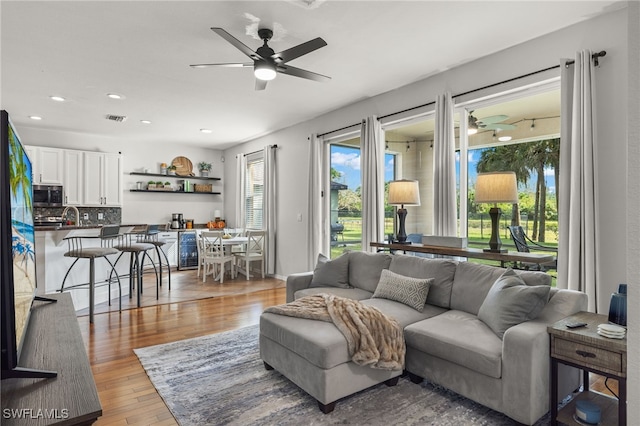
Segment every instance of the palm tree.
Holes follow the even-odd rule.
[[[13,194],[18,194],[18,191],[21,190],[25,203],[25,207],[28,211],[32,209],[32,194],[30,189],[31,179],[31,172],[24,157],[23,151],[17,138],[10,127],[9,130],[9,147],[10,161],[11,165],[9,169],[10,173],[10,185]]]

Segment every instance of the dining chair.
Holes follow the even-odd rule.
[[[220,266],[220,270],[217,276],[221,284],[224,282],[225,269],[226,263],[230,263],[231,273],[231,277],[235,279],[235,257],[229,252],[225,251],[224,238],[224,231],[204,231],[200,233],[199,242],[202,255],[203,269],[203,282],[206,282],[206,277],[210,274],[216,276],[217,270],[217,266]]]
[[[544,246],[530,239],[526,234],[521,226],[509,226],[509,230],[517,250],[519,252],[529,253],[532,249],[557,253],[558,249],[556,247]],[[544,272],[551,270],[557,270],[557,256],[553,261],[541,264],[526,262],[520,262],[516,265],[519,269],[534,270],[538,270]]]
[[[241,253],[234,254],[235,258],[238,263],[237,271],[245,275],[248,281],[250,277],[250,263],[256,261],[261,261],[261,266],[262,278],[265,279],[265,265],[264,256],[265,230],[247,230],[246,233],[247,241],[245,251]],[[240,267],[244,263],[244,269]]]

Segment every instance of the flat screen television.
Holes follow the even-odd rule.
[[[35,296],[36,284],[35,239],[33,211],[32,164],[22,145],[6,111],[2,110],[0,114],[0,129],[1,133],[0,156],[0,261],[1,295],[0,305],[1,328],[1,378],[29,378],[56,377],[56,372],[32,369],[18,365],[23,342],[28,330],[28,324],[34,300],[55,301]]]

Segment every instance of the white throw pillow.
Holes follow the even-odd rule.
[[[409,277],[394,273],[387,269],[383,269],[380,278],[379,282],[372,298],[383,298],[399,302],[411,307],[421,312],[424,307],[429,289],[434,280],[433,278],[421,279]]]

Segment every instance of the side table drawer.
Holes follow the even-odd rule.
[[[623,369],[622,367],[623,363],[622,354],[604,349],[594,347],[556,337],[555,336],[553,347],[553,356],[583,365],[587,364],[597,369],[599,368],[617,373],[622,375]]]

